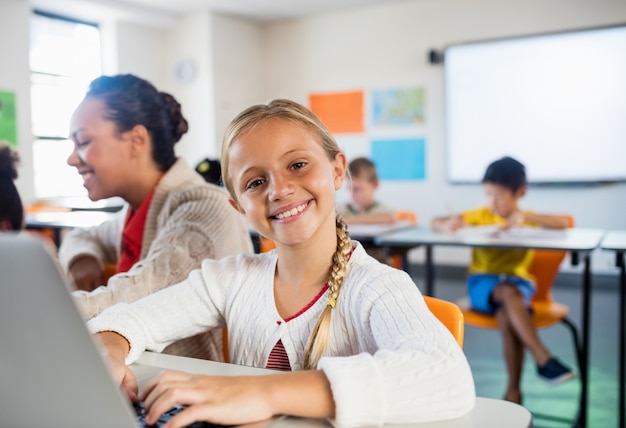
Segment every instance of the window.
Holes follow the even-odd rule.
[[[89,82],[101,74],[101,57],[100,32],[96,25],[60,17],[35,11],[31,17],[30,29],[31,37],[30,48],[32,129],[35,139],[33,147],[34,179],[35,194],[38,199],[53,199],[86,196],[86,191],[82,185],[82,180],[74,168],[67,165],[66,160],[72,149],[72,142],[68,139],[70,119],[74,110],[85,95]]]

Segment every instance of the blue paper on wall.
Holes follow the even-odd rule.
[[[397,138],[393,139],[381,139],[373,140],[371,146],[372,158],[376,165],[379,179],[384,180],[424,180],[426,177],[426,168],[425,147],[426,143],[424,138]]]

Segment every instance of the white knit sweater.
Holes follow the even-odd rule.
[[[344,426],[373,425],[442,420],[457,417],[473,408],[475,393],[471,371],[463,352],[447,329],[429,311],[417,287],[406,273],[380,263],[370,257],[357,242],[348,265],[347,275],[332,316],[329,348],[317,367],[329,378],[336,407],[336,424]],[[293,370],[302,368],[304,348],[312,327],[326,304],[325,295],[302,314],[288,322],[283,322],[276,309],[273,293],[273,279],[277,260],[276,251],[255,255],[244,254],[219,260],[207,260],[184,281],[132,304],[114,306],[89,322],[88,326],[93,333],[108,330],[117,331],[129,340],[131,347],[126,363],[132,363],[145,349],[160,351],[172,341],[218,326],[228,326],[230,358],[233,363],[264,368],[270,352],[279,339],[283,342]]]
[[[145,223],[140,259],[128,272],[115,275],[109,279],[107,284],[91,292],[75,291],[73,295],[84,316],[89,319],[115,303],[134,301],[185,279],[191,270],[198,268],[204,259],[219,258],[253,250],[249,233],[240,215],[230,206],[228,193],[222,188],[205,182],[203,178],[179,159],[160,180],[153,195]],[[122,236],[127,207],[113,220],[89,229],[75,229],[64,237],[59,252],[60,263],[67,270],[74,259],[86,254],[92,255],[103,264],[108,263],[117,264],[120,256]],[[173,354],[221,360],[221,331],[214,331],[210,336],[206,335],[175,344],[167,351]]]

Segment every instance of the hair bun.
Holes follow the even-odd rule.
[[[169,93],[161,92],[161,95],[168,109],[169,114],[170,118],[171,128],[172,135],[174,142],[178,142],[181,138],[188,130],[188,123],[182,114],[181,104]]]

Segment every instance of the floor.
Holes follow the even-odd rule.
[[[617,275],[593,276],[590,356],[588,428],[607,428],[618,427],[618,308]],[[557,386],[549,386],[537,378],[533,359],[527,353],[522,383],[523,403],[533,414],[534,428],[569,427],[576,415],[580,386],[578,378]],[[502,353],[500,336],[497,331],[466,327],[464,350],[474,373],[477,395],[487,397],[502,398],[506,382],[506,374]],[[556,301],[566,304],[571,308],[570,318],[576,326],[580,326],[580,277],[574,273],[565,273],[558,276],[553,288],[553,296]],[[540,331],[540,336],[549,349],[562,360],[570,365],[576,366],[570,331],[560,324]],[[464,295],[465,291],[462,270],[441,268],[436,273],[435,296],[452,301]],[[418,285],[424,282],[418,267],[411,267],[411,274]]]

